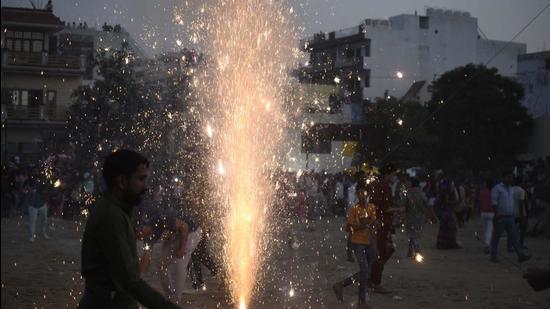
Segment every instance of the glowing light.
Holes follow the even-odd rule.
[[[225,174],[225,169],[222,161],[220,160],[219,159],[218,164],[217,170],[218,174],[223,175]]]
[[[174,182],[177,182],[175,183],[179,182],[179,178],[177,177],[175,177],[174,180]]]
[[[182,41],[178,39],[176,41],[177,46],[181,46],[182,45]]]
[[[213,129],[210,124],[207,124],[206,128],[206,132],[208,137],[211,138],[213,137],[213,133],[214,133]]]
[[[61,181],[62,180],[58,179],[54,182],[54,185],[53,183],[54,188],[59,188],[61,185]]]
[[[405,76],[404,75],[401,71],[397,71],[396,73],[396,77],[399,79],[401,79]]]
[[[295,293],[294,289],[292,287],[289,292],[289,296],[292,297],[294,297]]]
[[[403,120],[401,119],[397,119],[397,121],[398,125],[402,126],[403,124]]]
[[[416,261],[420,263],[423,262],[424,258],[420,253],[416,253],[415,258]]]
[[[148,251],[149,249],[150,251],[150,247],[147,243],[144,247],[144,250]]]
[[[339,84],[341,80],[337,75],[334,79],[334,82],[337,84]]]

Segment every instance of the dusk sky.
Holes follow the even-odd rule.
[[[426,6],[467,11],[478,18],[479,28],[491,39],[508,41],[520,30],[543,8],[547,5],[549,0],[453,0],[398,0],[384,1],[362,0],[289,0],[298,15],[297,22],[305,28],[305,35],[320,31],[332,31],[357,25],[365,18],[384,18],[405,13],[413,14],[415,10],[420,14],[424,14]],[[184,7],[185,0],[162,0],[158,1],[140,0],[105,0],[89,1],[67,0],[54,0],[54,13],[66,21],[85,21],[90,25],[100,25],[104,22],[123,25],[133,36],[137,42],[151,53],[174,49],[176,38],[186,42],[187,35],[183,29],[174,25],[172,21],[175,9]],[[526,43],[528,52],[532,52],[550,49],[550,9],[548,9],[514,41]],[[2,6],[17,6],[30,7],[29,0],[2,0]],[[187,0],[190,8],[207,1]],[[44,5],[47,0],[34,0],[34,2]],[[157,49],[150,48],[156,43]]]

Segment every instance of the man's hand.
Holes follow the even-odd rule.
[[[140,261],[139,270],[140,268],[140,274],[144,274],[148,269],[150,265],[152,257],[152,254],[150,249],[144,249],[143,255]]]
[[[179,248],[176,252],[176,254],[175,254],[177,258],[183,258],[185,256],[186,252],[185,248]]]

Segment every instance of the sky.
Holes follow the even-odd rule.
[[[379,19],[401,14],[414,14],[415,10],[420,14],[424,14],[426,7],[431,7],[467,11],[477,18],[479,27],[489,39],[508,41],[518,32],[541,10],[548,4],[549,0],[377,0],[286,0],[297,13],[297,24],[304,28],[303,37],[322,30],[327,32],[358,25],[364,18],[374,18]],[[91,26],[101,25],[105,22],[112,24],[120,24],[127,29],[138,43],[150,54],[177,48],[176,39],[187,43],[189,36],[183,26],[178,26],[173,23],[174,11],[182,12],[183,21],[187,22],[192,18],[190,12],[207,2],[212,3],[216,0],[153,0],[53,0],[55,14],[65,21],[86,22]],[[543,50],[550,50],[550,7],[543,13],[514,41],[526,43],[528,52],[535,52]],[[13,6],[30,7],[29,0],[2,0],[2,6]],[[48,0],[30,0],[36,3],[44,5]],[[187,1],[189,9],[184,9]]]

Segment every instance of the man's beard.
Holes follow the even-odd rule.
[[[126,202],[134,206],[138,205],[142,202],[143,198],[143,196],[145,193],[146,192],[142,192],[138,194],[137,194],[128,193],[126,196]]]

